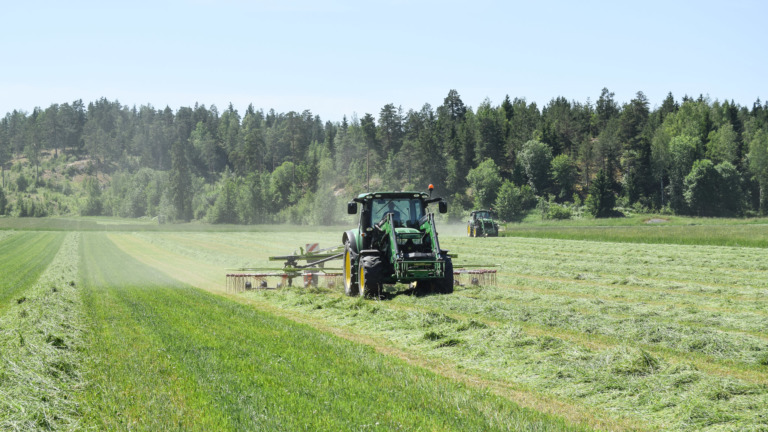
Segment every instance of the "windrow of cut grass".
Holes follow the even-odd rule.
[[[106,430],[419,430],[582,430],[559,418],[520,408],[506,399],[487,394],[378,353],[370,347],[348,341],[192,287],[138,261],[118,247],[103,233],[84,233],[80,255],[82,263],[80,276],[91,327],[88,385],[81,400],[85,413],[84,427]],[[122,247],[140,255],[141,248],[131,249],[132,242],[123,242]]]
[[[501,238],[473,239],[443,236],[440,243],[460,255],[456,263],[500,263],[499,287],[457,287],[455,295],[419,297],[398,294],[392,301],[379,302],[345,298],[340,291],[292,289],[248,292],[244,297],[343,331],[385,341],[393,347],[425,359],[430,364],[445,364],[481,381],[529,394],[539,393],[611,417],[630,428],[686,430],[757,429],[768,422],[768,364],[768,284],[768,251],[757,248],[635,244],[547,239]],[[221,244],[242,241],[254,247],[230,251],[231,259],[211,256],[206,260],[251,260],[256,267],[274,265],[266,261],[267,250],[290,251],[309,237],[302,233],[232,235],[190,234],[181,241],[163,233],[153,243],[192,257],[206,261],[204,249],[195,247],[220,235]],[[313,239],[335,243],[335,233],[316,233]],[[553,405],[550,412],[564,409]]]
[[[84,323],[81,299],[76,286],[79,234],[71,233],[65,237],[50,265],[39,264],[44,270],[37,280],[18,289],[15,301],[10,301],[0,313],[0,430],[78,430],[81,412],[77,400],[77,394],[82,386],[82,362],[85,354],[83,343]],[[32,256],[27,256],[29,265],[37,267],[38,263]],[[17,266],[17,274],[29,274]],[[52,249],[59,243],[53,240],[48,247]],[[4,273],[5,277],[14,277],[14,272]]]

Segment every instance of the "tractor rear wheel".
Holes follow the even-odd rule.
[[[364,256],[359,260],[358,283],[360,296],[372,298],[381,294],[381,280],[383,275],[384,265],[380,258],[377,256]]]
[[[359,289],[356,278],[355,278],[353,273],[354,263],[354,253],[351,249],[350,243],[346,241],[343,259],[343,282],[346,296],[354,296],[358,295]]]

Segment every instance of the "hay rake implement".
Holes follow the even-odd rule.
[[[236,269],[237,273],[230,273],[226,275],[226,292],[240,292],[253,289],[274,289],[286,286],[293,286],[294,279],[300,279],[302,286],[307,287],[325,286],[331,288],[341,284],[343,279],[342,269],[325,268],[325,263],[337,259],[341,259],[343,255],[343,246],[323,249],[319,249],[317,243],[305,245],[305,248],[300,248],[300,253],[295,253],[291,255],[269,257],[270,261],[284,261],[283,269],[270,269],[244,268]],[[307,264],[300,264],[301,260]]]
[[[283,261],[285,266],[281,269],[275,269],[239,268],[226,275],[226,293],[239,293],[250,290],[265,289],[276,289],[294,285],[294,280],[298,279],[301,286],[306,288],[322,286],[332,289],[343,285],[345,275],[337,268],[324,268],[326,262],[344,258],[344,245],[325,249],[317,249],[317,244],[308,244],[305,249],[300,249],[301,253],[289,255],[268,257],[270,261]],[[471,265],[463,266],[458,265],[453,269],[454,281],[455,286],[489,286],[496,285],[497,269],[481,268],[475,268]],[[307,264],[298,264],[303,260]]]

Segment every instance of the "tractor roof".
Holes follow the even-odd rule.
[[[493,210],[487,209],[489,210],[481,209],[479,210],[475,210],[471,212],[471,214],[475,214],[481,212],[486,212],[490,215],[494,214],[493,213]]]
[[[362,202],[376,198],[409,198],[428,199],[429,195],[425,192],[409,191],[392,191],[388,192],[375,192],[363,193],[357,196],[354,201]]]

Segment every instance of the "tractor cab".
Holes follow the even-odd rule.
[[[447,210],[447,204],[439,198],[431,198],[429,194],[422,192],[375,192],[373,193],[361,194],[348,204],[348,214],[357,214],[358,202],[362,208],[360,215],[358,230],[357,231],[363,235],[355,236],[358,240],[356,246],[357,250],[370,249],[374,240],[383,230],[386,224],[396,235],[399,243],[401,239],[406,238],[424,237],[416,235],[423,233],[429,221],[429,204],[437,202],[439,211],[444,214]]]
[[[418,228],[418,222],[424,215],[425,211],[423,202],[421,198],[415,199],[412,196],[407,198],[374,198],[370,203],[371,209],[370,213],[371,217],[371,226],[386,218],[387,214],[392,213],[392,218],[396,228],[401,228],[405,227],[414,228]]]

